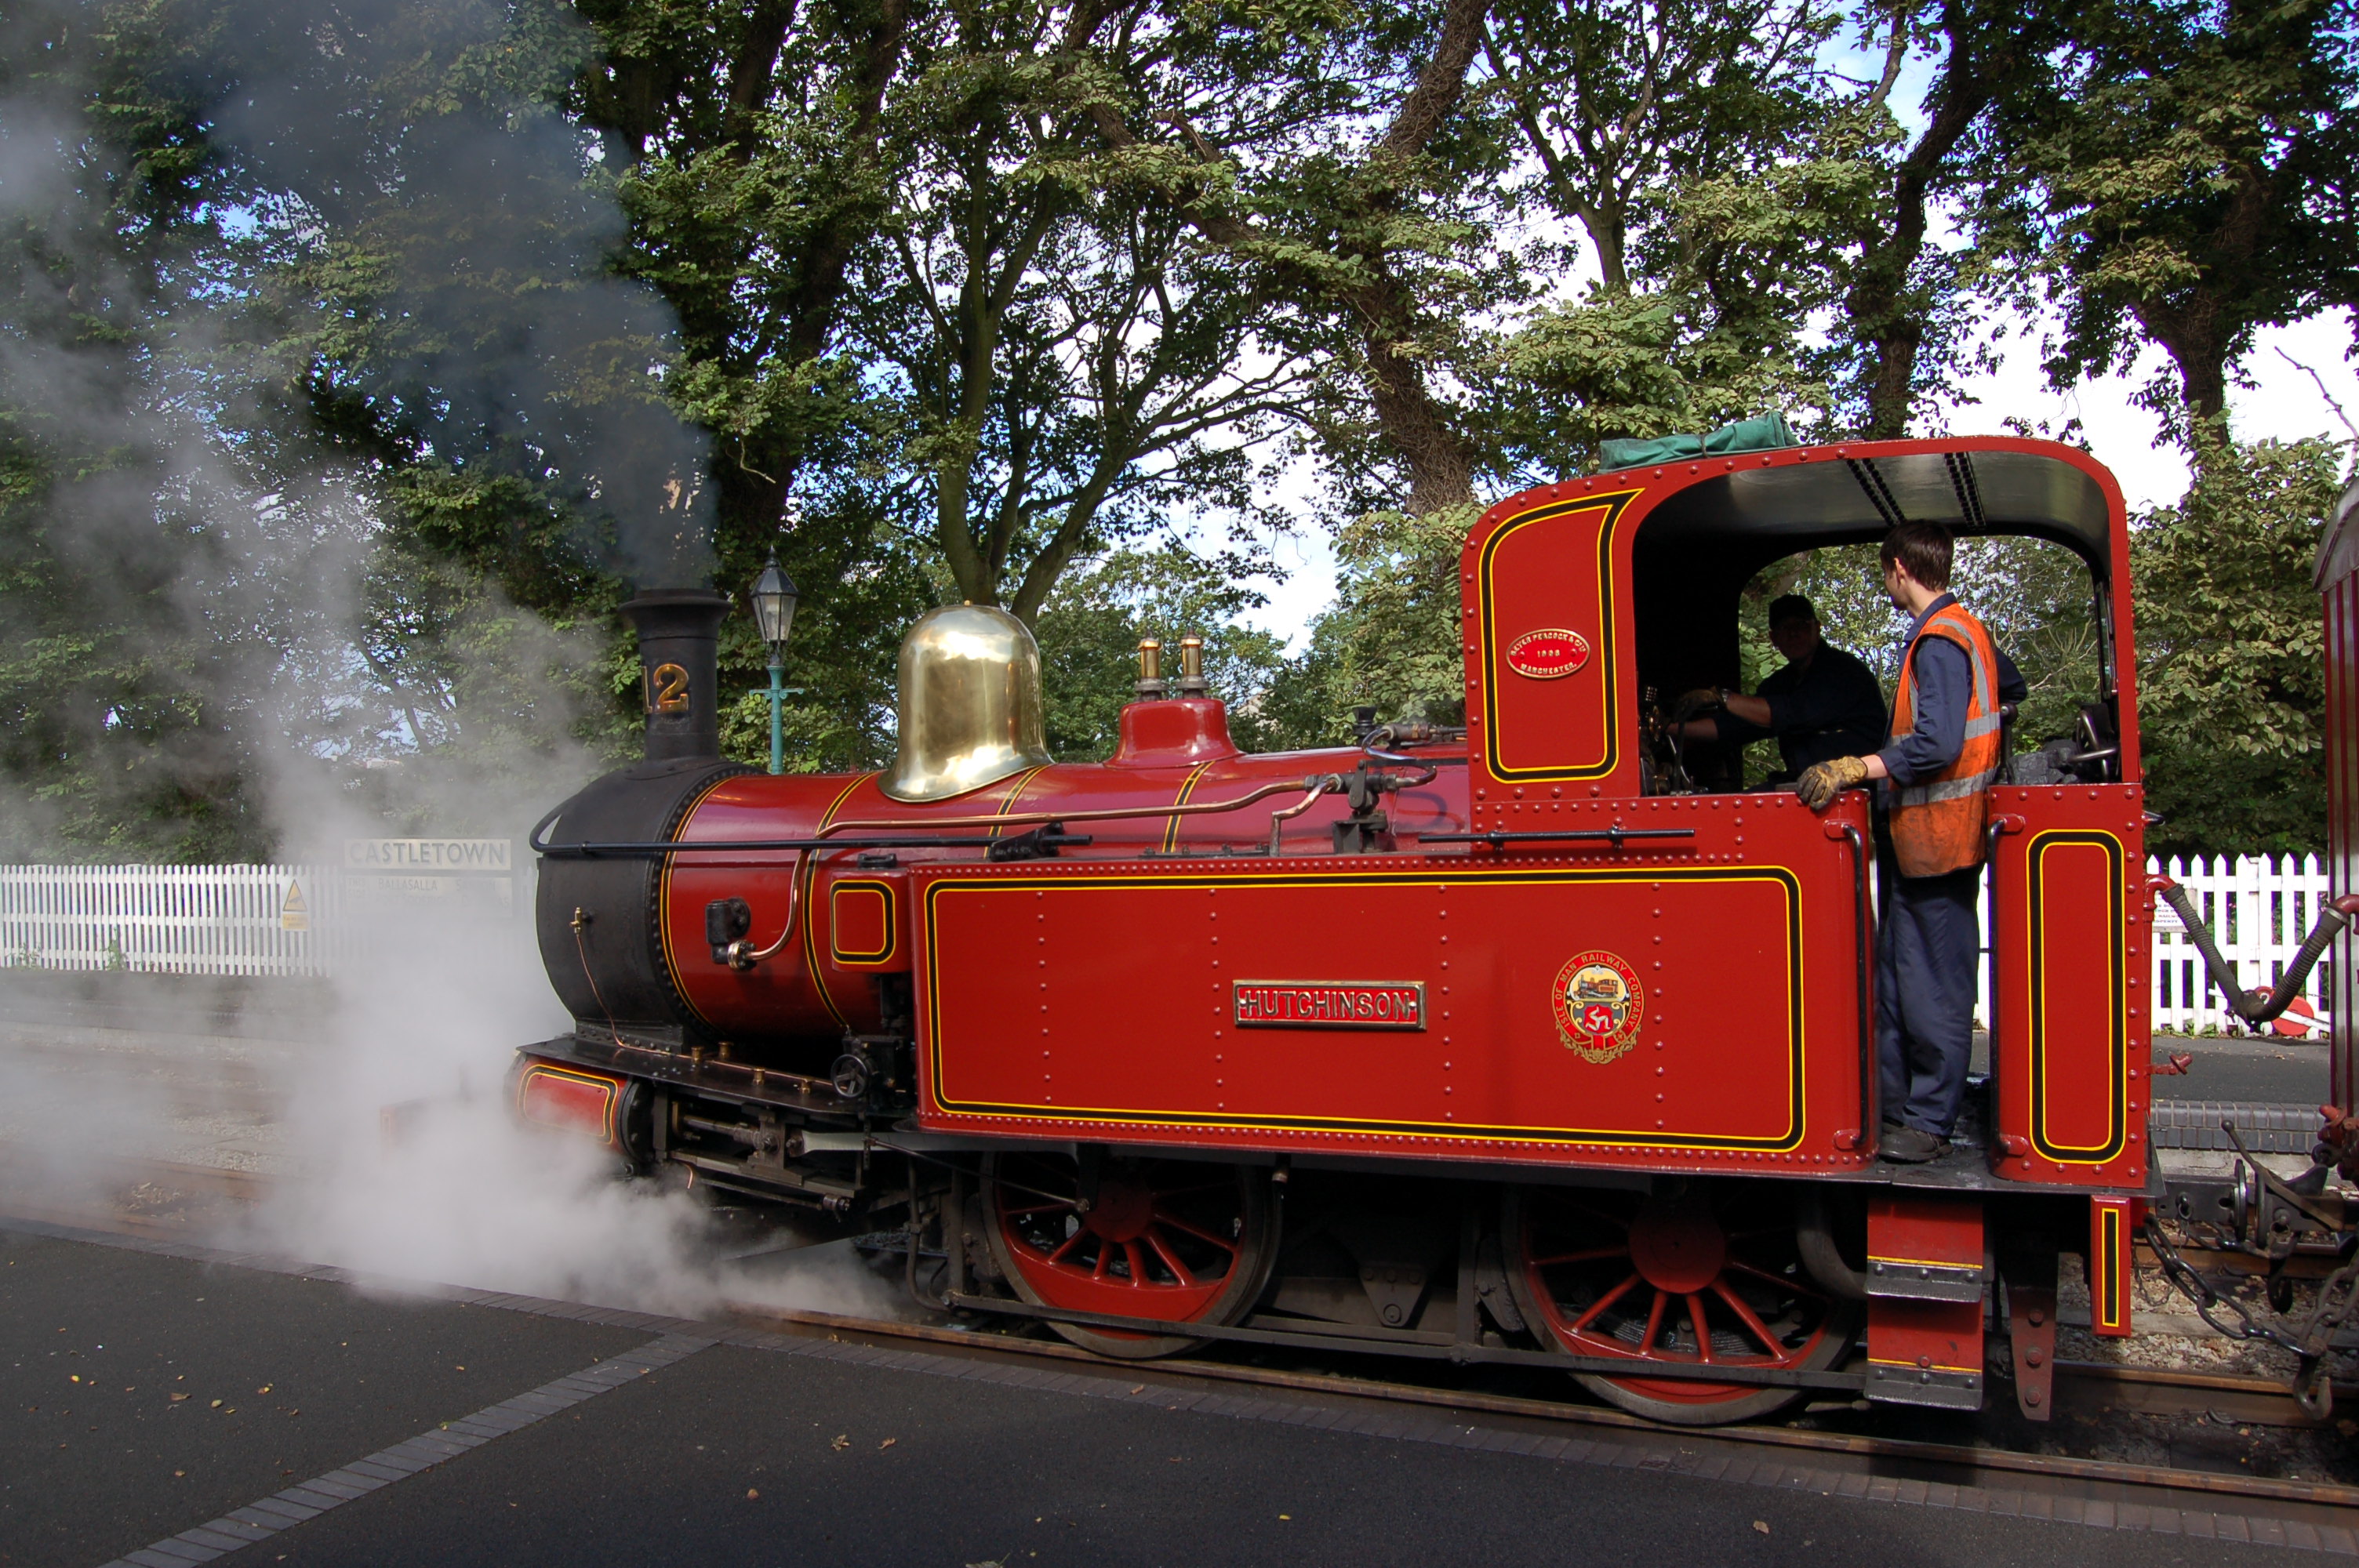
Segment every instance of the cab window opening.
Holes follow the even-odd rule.
[[[1876,542],[1860,541],[1801,550],[1776,558],[1736,583],[1734,571],[1690,568],[1679,583],[1641,565],[1636,602],[1642,723],[1649,740],[1647,787],[1650,793],[1725,792],[1781,786],[1831,744],[1848,756],[1878,747],[1882,733],[1874,707],[1888,717],[1907,623],[1883,591]],[[2075,549],[2054,540],[2019,534],[1959,537],[1949,589],[1984,622],[2024,681],[2007,748],[2026,783],[2089,776],[2090,764],[2066,765],[2111,743],[2102,601],[2091,568]],[[1749,695],[1780,690],[1784,712],[1804,679],[1813,687],[1812,711],[1823,716],[1838,704],[1843,718],[1823,718],[1818,741],[1785,744],[1760,727],[1702,704],[1721,687]],[[1797,599],[1807,600],[1819,630],[1815,643],[1790,631],[1782,651],[1771,623],[1773,606],[1793,622]],[[1694,740],[1693,719],[1721,713],[1711,740]],[[1854,667],[1835,668],[1847,654],[1864,665],[1875,687]],[[1789,671],[1788,652],[1798,645],[1813,649]],[[1821,667],[1815,648],[1839,650]]]

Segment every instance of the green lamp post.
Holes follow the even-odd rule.
[[[769,651],[770,774],[783,773],[782,701],[788,693],[783,685],[783,654],[799,599],[798,588],[777,562],[775,550],[751,589],[750,598],[758,630]]]

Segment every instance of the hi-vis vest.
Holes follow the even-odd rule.
[[[1973,673],[1963,741],[1958,757],[1938,774],[1894,789],[1890,827],[1898,871],[1908,878],[1933,876],[1977,865],[1984,858],[1991,785],[2000,763],[2001,731],[1995,651],[1985,627],[1955,602],[1931,615],[1904,654],[1889,733],[1896,741],[1915,729],[1915,653],[1919,639],[1941,636],[1964,649]]]

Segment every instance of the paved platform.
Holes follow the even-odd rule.
[[[0,1563],[183,1568],[193,1562],[406,1564],[624,1563],[1216,1564],[1856,1563],[2186,1563],[2359,1555],[2359,1541],[2331,1515],[2184,1495],[2185,1509],[2125,1505],[1991,1471],[1989,1486],[1944,1484],[1847,1459],[1681,1435],[1462,1418],[1417,1408],[1209,1386],[1144,1368],[1060,1367],[990,1354],[890,1348],[464,1291],[406,1299],[264,1260],[0,1221],[0,1379],[10,1416],[0,1436]]]

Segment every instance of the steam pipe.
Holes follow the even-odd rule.
[[[536,825],[527,838],[527,847],[535,853],[549,859],[593,859],[606,855],[658,858],[683,852],[721,852],[889,849],[893,849],[991,848],[1006,841],[989,838],[903,837],[854,839],[788,838],[752,840],[686,840],[548,842],[543,836],[564,808],[561,803]],[[1062,836],[1050,840],[1058,847],[1084,846],[1092,841],[1085,836]]]
[[[2314,927],[2273,989],[2258,1001],[2242,986],[2232,963],[2220,955],[2208,925],[2200,917],[2185,890],[2169,877],[2156,876],[2149,884],[2174,911],[2204,960],[2209,979],[2223,992],[2228,1011],[2248,1024],[2260,1025],[2277,1019],[2302,990],[2310,974],[2334,938],[2348,927],[2354,915],[2359,915],[2359,894],[2343,894],[2321,912]]]
[[[1310,788],[1302,798],[1291,806],[1273,811],[1270,816],[1269,852],[1274,858],[1281,853],[1281,836],[1283,824],[1300,816],[1309,810],[1321,795],[1331,790],[1340,791],[1346,787],[1340,774],[1329,774],[1310,782]]]
[[[808,855],[808,851],[799,851],[789,880],[789,903],[784,925],[777,939],[766,948],[754,949],[748,939],[741,938],[729,944],[724,951],[727,964],[732,970],[742,973],[749,972],[758,964],[774,957],[784,948],[795,932],[797,916],[800,907],[802,884]]]
[[[1023,813],[923,819],[926,825],[945,827],[987,827],[1212,815],[1234,811],[1277,794],[1299,789],[1308,792],[1287,815],[1299,815],[1322,795],[1343,787],[1337,775],[1329,774],[1297,782],[1290,781],[1264,785],[1231,801],[1084,810],[1057,809]],[[916,826],[909,820],[848,820],[831,824],[817,830],[822,838],[854,829],[880,831]]]

